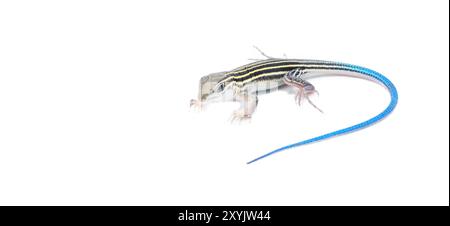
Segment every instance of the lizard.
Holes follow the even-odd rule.
[[[315,76],[338,75],[361,78],[379,83],[387,89],[390,95],[390,103],[382,112],[367,120],[357,124],[341,129],[308,139],[281,147],[258,157],[248,162],[250,164],[274,154],[288,149],[349,133],[368,127],[383,119],[395,109],[398,101],[398,94],[395,85],[385,76],[373,70],[356,65],[331,61],[298,59],[278,58],[271,57],[267,55],[259,49],[255,47],[266,59],[255,60],[254,62],[244,65],[229,71],[214,73],[204,76],[200,79],[199,94],[198,99],[192,99],[189,105],[202,108],[210,103],[224,101],[236,101],[241,103],[241,107],[232,113],[232,121],[250,119],[258,104],[258,95],[272,92],[278,90],[283,89],[288,86],[294,88],[297,93],[294,100],[299,104],[305,99],[316,109],[321,112],[323,111],[311,101],[310,96],[318,93],[313,84],[306,80]]]

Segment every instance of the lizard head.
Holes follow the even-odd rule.
[[[222,97],[226,97],[229,92],[231,87],[233,83],[234,82],[229,79],[228,79],[225,72],[218,72],[220,73],[215,73],[202,77],[200,81],[199,100],[203,102],[209,101],[207,102],[212,102],[216,101]]]
[[[203,109],[209,103],[231,100],[234,98],[234,89],[231,88],[233,83],[235,82],[228,78],[226,72],[218,72],[220,73],[215,73],[204,76],[200,79],[199,91],[199,95],[197,100],[193,99],[191,100],[190,105],[191,107],[195,106],[199,109]]]

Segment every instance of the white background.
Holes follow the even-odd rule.
[[[0,6],[0,203],[10,205],[251,205],[449,205],[449,70],[448,1],[8,1],[1,1]],[[289,57],[341,61],[371,68],[387,76],[398,87],[399,103],[392,115],[374,126],[355,133],[286,151],[251,165],[246,162],[273,149],[363,121],[382,111],[389,102],[389,94],[381,86],[364,80],[341,77],[325,77],[311,80],[321,94],[315,101],[326,113],[321,114],[308,105],[296,106],[293,95],[281,92],[263,96],[251,123],[230,124],[228,118],[238,104],[228,103],[211,105],[207,111],[199,113],[188,108],[189,100],[196,97],[200,77],[213,72],[228,70],[249,62],[247,58],[261,58],[251,45],[258,46],[270,55],[281,57],[284,53]]]

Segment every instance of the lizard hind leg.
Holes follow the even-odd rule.
[[[301,75],[305,73],[299,69],[295,69],[287,74],[286,75],[283,80],[286,84],[293,87],[297,89],[297,93],[295,97],[295,101],[300,105],[303,99],[306,99],[311,106],[312,106],[320,112],[323,113],[323,111],[316,105],[311,101],[310,96],[316,94],[318,95],[318,92],[312,84],[301,78]]]

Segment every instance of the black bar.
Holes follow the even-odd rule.
[[[307,222],[317,224],[357,224],[362,225],[375,223],[380,225],[391,224],[403,224],[407,222],[428,225],[434,222],[446,225],[449,207],[347,207],[306,207],[293,206],[289,207],[283,206],[276,207],[272,206],[167,206],[41,206],[13,206],[11,207],[0,207],[0,215],[3,222],[8,218],[15,224],[19,224],[27,222],[40,223],[56,223],[62,225],[69,223],[77,223],[81,225],[96,223],[104,225],[105,223],[124,224],[152,225],[156,222],[172,225],[246,225],[250,224],[275,225],[290,223],[302,224]]]

